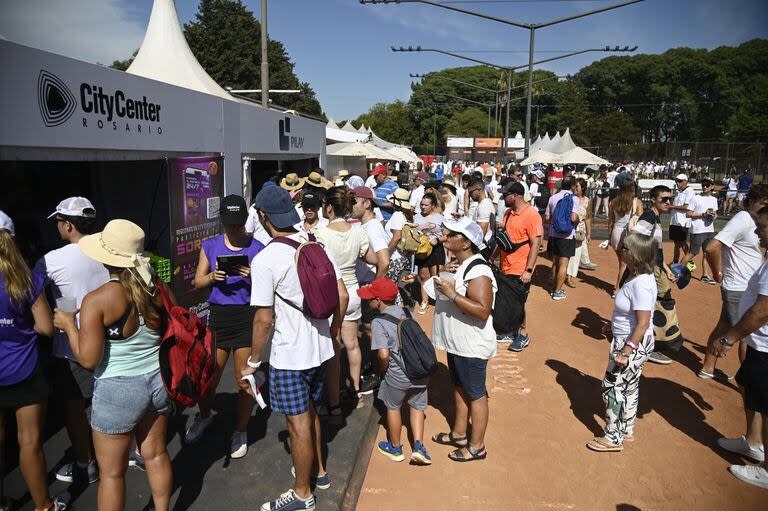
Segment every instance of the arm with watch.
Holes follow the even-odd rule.
[[[627,366],[631,356],[638,348],[650,326],[651,322],[651,315],[652,311],[646,310],[636,310],[635,313],[637,323],[630,335],[625,341],[619,352],[614,357],[614,362],[620,366]]]
[[[704,255],[711,269],[714,280],[718,283],[722,283],[723,278],[722,253],[721,254],[722,249],[725,245],[715,237],[708,242],[704,250]]]
[[[764,295],[758,295],[756,302],[744,314],[741,319],[722,336],[711,344],[709,348],[711,353],[716,356],[721,358],[726,356],[729,349],[737,342],[764,326],[768,321],[768,296]]]
[[[535,264],[539,254],[539,248],[542,242],[542,235],[532,236],[529,240],[530,250],[526,263],[526,269],[520,277],[520,280],[525,284],[529,284],[531,281],[533,273],[535,269]]]

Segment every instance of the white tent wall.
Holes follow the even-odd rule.
[[[326,176],[332,176],[338,174],[339,170],[345,169],[349,171],[350,173],[358,175],[365,179],[367,178],[367,162],[365,157],[351,156],[338,156],[328,155],[327,159]]]

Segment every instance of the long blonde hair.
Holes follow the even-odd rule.
[[[5,282],[6,293],[14,304],[20,305],[32,297],[32,283],[31,272],[29,268],[10,233],[4,229],[0,229],[0,275],[2,275]]]
[[[658,243],[653,237],[635,232],[627,234],[623,241],[623,245],[627,250],[629,257],[626,265],[630,275],[635,276],[643,274],[653,274],[658,247]]]
[[[622,216],[632,211],[634,200],[637,196],[634,181],[627,179],[621,183],[618,194],[614,199],[610,201],[609,206],[610,209]]]
[[[119,272],[119,281],[127,293],[129,301],[136,308],[138,312],[144,319],[148,327],[153,330],[159,330],[162,325],[162,302],[159,291],[155,289],[154,294],[150,294],[147,289],[135,274],[128,269],[122,269],[110,268],[111,273]]]

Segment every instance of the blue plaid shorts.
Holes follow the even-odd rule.
[[[270,366],[269,376],[270,380],[270,405],[273,410],[288,415],[299,415],[308,411],[310,397],[317,407],[323,400],[326,365],[325,362],[318,367],[304,370],[288,370],[280,369]]]

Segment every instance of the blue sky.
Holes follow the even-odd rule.
[[[446,50],[492,51],[467,55],[509,66],[527,63],[528,31],[420,4],[362,5],[356,0],[269,0],[269,35],[283,42],[296,65],[297,76],[313,86],[326,113],[337,120],[356,117],[378,102],[409,98],[412,73],[422,73],[463,64],[459,60],[433,53],[392,53],[389,46],[418,45]],[[608,45],[637,45],[642,53],[660,53],[672,47],[686,46],[711,49],[723,45],[735,45],[756,37],[768,38],[768,0],[650,0],[537,31],[537,50],[577,50]],[[10,40],[88,61],[106,63],[129,56],[141,43],[153,0],[1,0],[0,5],[0,34]],[[619,0],[567,1],[517,0],[463,3],[458,6],[525,22],[542,22],[615,3]],[[559,74],[573,73],[606,53],[591,53],[542,66]],[[181,22],[193,19],[198,0],[176,0]],[[243,1],[258,16],[261,0]],[[536,59],[557,55],[542,52]]]

